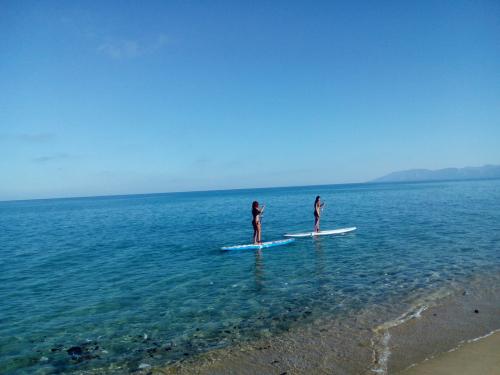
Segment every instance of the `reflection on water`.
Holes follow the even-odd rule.
[[[263,254],[261,249],[255,251],[255,268],[254,272],[255,278],[255,287],[257,292],[260,292],[264,287],[264,267]]]
[[[322,244],[322,240],[319,235],[312,238],[314,246],[315,262],[315,272],[318,282],[320,286],[326,281],[325,277],[325,259],[324,252]]]

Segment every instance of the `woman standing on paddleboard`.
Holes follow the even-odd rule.
[[[258,244],[262,242],[261,239],[261,221],[260,217],[264,210],[265,206],[261,208],[259,208],[259,204],[256,200],[252,204],[252,214],[253,218],[252,223],[254,231],[254,237],[253,235],[254,243],[254,244]]]
[[[315,219],[314,230],[315,232],[319,232],[320,230],[320,220],[321,210],[324,205],[324,203],[320,201],[320,196],[317,196],[315,200],[314,207],[314,215]]]

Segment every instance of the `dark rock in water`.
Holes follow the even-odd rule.
[[[183,353],[184,356],[189,356],[189,353]]]
[[[466,291],[463,291],[462,295],[464,296],[468,293]]]
[[[78,346],[76,346],[69,348],[67,351],[68,354],[73,357],[79,357],[81,356],[83,352],[82,348]]]
[[[223,331],[228,334],[229,334],[232,332],[228,330]]]
[[[477,314],[478,312],[479,314],[479,310],[475,309],[474,312],[475,313]]]
[[[90,341],[83,344],[76,346],[70,347],[67,351],[68,355],[70,355],[72,359],[76,361],[76,362],[80,362],[84,360],[88,360],[97,358],[101,357],[92,353],[99,349],[95,342]]]
[[[279,375],[287,375],[287,372],[284,372]]]
[[[172,347],[168,346],[169,347],[165,347],[165,351],[171,351],[172,349]]]
[[[437,314],[435,313],[433,313],[433,316],[437,316]]]
[[[147,353],[151,355],[153,353],[157,352],[157,348],[150,348],[146,350]]]

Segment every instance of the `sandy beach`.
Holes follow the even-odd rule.
[[[496,332],[486,337],[466,343],[454,350],[442,354],[411,367],[401,372],[402,375],[475,375],[479,374],[486,375],[498,375],[500,372],[500,332]]]

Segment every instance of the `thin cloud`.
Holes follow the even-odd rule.
[[[23,133],[15,136],[18,140],[26,142],[30,142],[37,143],[50,141],[54,139],[55,135],[52,133]]]
[[[103,43],[98,47],[98,51],[107,56],[114,59],[120,59],[135,58],[144,55],[153,53],[161,49],[170,42],[170,38],[163,34],[161,34],[152,40],[141,41],[132,39],[111,39]]]
[[[104,43],[98,48],[99,52],[103,53],[109,57],[116,59],[131,58],[137,57],[140,53],[140,47],[138,42],[133,40],[117,40]]]
[[[63,160],[71,158],[71,155],[70,155],[66,153],[57,153],[55,154],[47,155],[43,155],[32,159],[32,161],[38,163],[42,163],[54,161]]]
[[[12,140],[21,142],[32,143],[42,143],[51,141],[55,138],[55,134],[46,132],[41,132],[39,133],[16,133],[18,134],[6,133],[0,134],[0,141],[12,141]]]
[[[209,157],[203,156],[201,156],[193,161],[193,165],[197,167],[201,166],[202,167],[207,165],[211,163],[212,161]]]

